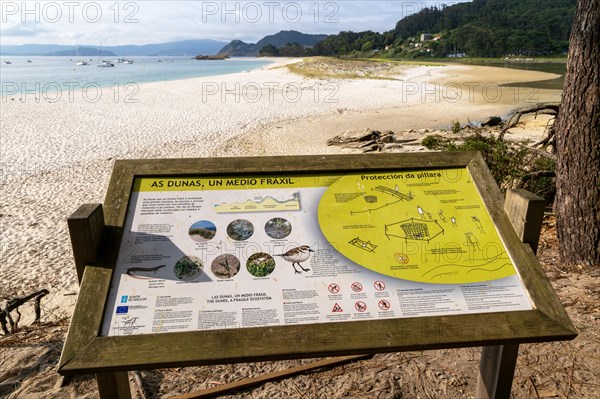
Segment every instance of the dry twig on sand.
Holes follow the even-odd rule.
[[[32,299],[35,299],[35,318],[34,323],[38,322],[41,316],[40,302],[42,298],[50,292],[45,289],[33,293],[21,298],[14,298],[7,301],[4,309],[0,308],[0,326],[5,336],[15,332],[18,327],[18,323],[21,315],[18,308],[26,302]],[[13,319],[11,315],[13,311],[17,313],[17,318]],[[10,331],[6,326],[10,324]]]

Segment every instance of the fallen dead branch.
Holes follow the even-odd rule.
[[[559,107],[559,103],[541,103],[543,104],[538,104],[532,107],[526,108],[515,112],[500,133],[498,137],[499,140],[503,140],[504,136],[508,130],[516,126],[519,122],[521,117],[526,114],[533,113],[537,114],[543,111],[549,112],[555,115],[559,114],[558,113]],[[552,132],[552,129],[549,130]]]
[[[35,299],[35,318],[34,323],[36,323],[40,320],[41,314],[40,302],[42,297],[43,297],[49,293],[49,291],[45,289],[38,291],[21,298],[16,298],[8,300],[4,309],[0,308],[0,326],[5,336],[15,332],[17,330],[21,315],[18,309],[23,304],[32,299]],[[16,319],[13,319],[11,314],[14,311],[17,315]],[[10,331],[7,326],[7,325],[10,325]]]

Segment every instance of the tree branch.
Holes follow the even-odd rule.
[[[19,307],[31,299],[35,299],[35,318],[34,323],[39,322],[41,312],[40,307],[41,298],[45,296],[50,292],[46,288],[33,293],[21,298],[15,298],[7,301],[7,303],[4,309],[0,308],[0,327],[6,336],[17,329],[21,314],[18,310]],[[14,321],[10,313],[15,310],[19,317]],[[7,327],[8,323],[10,326],[10,332]]]
[[[523,184],[534,178],[549,177],[556,177],[556,173],[554,171],[547,170],[543,171],[532,172],[526,175],[524,175],[521,179],[521,184]]]
[[[548,110],[553,112],[554,115],[558,114],[559,104],[555,103],[542,103],[531,107],[516,111],[499,134],[498,139],[503,140],[504,136],[508,130],[512,128],[518,124],[522,115],[532,113],[537,113]]]

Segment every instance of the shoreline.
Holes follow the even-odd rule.
[[[11,297],[34,289],[49,288],[51,293],[46,301],[53,307],[69,313],[73,305],[63,296],[66,291],[78,291],[66,221],[67,217],[83,203],[102,203],[115,159],[189,158],[200,157],[294,155],[347,153],[351,151],[327,146],[327,140],[347,129],[407,130],[446,127],[455,119],[463,123],[493,115],[505,115],[529,101],[560,101],[560,91],[552,90],[515,94],[515,90],[502,88],[497,101],[489,101],[492,90],[500,87],[497,68],[475,70],[470,66],[408,66],[393,80],[310,79],[291,73],[284,66],[302,59],[276,59],[276,63],[248,72],[173,81],[145,83],[141,86],[134,103],[106,95],[96,102],[64,98],[58,103],[8,101],[2,104],[2,194],[5,201],[0,206],[0,222],[3,229],[1,278],[5,283],[1,295]],[[544,73],[516,70],[504,79],[529,81],[548,77]],[[476,82],[482,88],[489,83],[489,94],[477,89],[470,92]]]

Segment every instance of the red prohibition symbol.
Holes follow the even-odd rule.
[[[389,310],[390,306],[391,307],[390,303],[386,300],[380,300],[378,304],[380,309],[386,311],[384,310]]]
[[[353,284],[352,282],[351,289],[355,292],[361,292],[363,288],[362,284],[358,282],[354,282]]]
[[[378,291],[383,291],[385,288],[385,283],[381,281],[376,281],[374,284],[374,288]]]
[[[359,312],[365,312],[367,308],[366,304],[362,301],[359,301],[355,303],[355,309]]]
[[[333,294],[337,294],[340,290],[340,286],[339,285],[335,283],[331,283],[328,287],[329,292]]]

